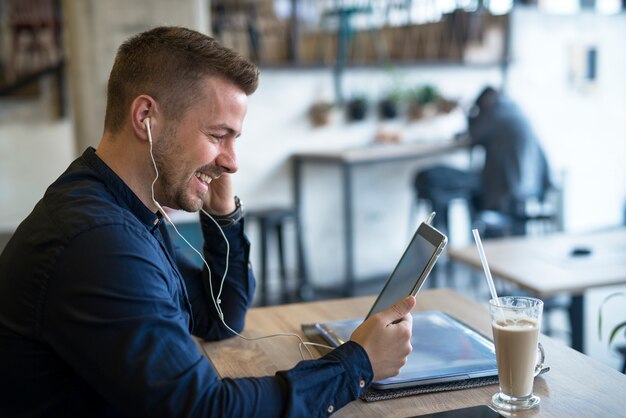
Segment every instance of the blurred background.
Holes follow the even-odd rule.
[[[236,190],[251,216],[247,226],[257,270],[267,259],[266,294],[257,298],[257,305],[343,296],[346,264],[352,262],[355,286],[349,294],[375,294],[399,258],[418,222],[429,213],[428,203],[417,197],[413,182],[417,172],[442,164],[470,171],[481,164],[481,153],[459,148],[415,158],[384,159],[385,153],[413,144],[438,146],[462,137],[467,128],[467,116],[478,94],[488,85],[502,91],[520,107],[544,149],[555,181],[554,226],[530,233],[590,231],[624,225],[626,216],[626,5],[623,0],[328,0],[134,0],[0,0],[0,249],[56,177],[88,146],[96,146],[102,134],[107,80],[117,47],[128,37],[158,25],[182,25],[210,34],[261,66],[260,88],[250,99],[243,135],[238,142],[239,172],[235,178]],[[445,259],[429,285],[451,287],[486,304],[483,280],[476,280],[474,271]],[[450,247],[471,246],[469,231],[474,223],[462,198],[450,202]],[[314,155],[338,156],[381,149],[383,157],[367,164],[351,166],[352,181],[347,191],[342,186],[343,164],[315,163]],[[607,295],[625,291],[625,286],[594,288],[585,292],[586,327],[594,331],[601,303]],[[619,369],[624,359],[588,331],[585,353]],[[346,255],[345,192],[351,200],[353,255]],[[288,284],[283,292],[278,240],[265,235],[277,230],[284,234],[283,253]],[[177,214],[175,218],[197,240],[196,215]],[[554,336],[568,343],[567,319],[556,316]],[[624,321],[626,311],[623,303],[610,312],[614,321]],[[295,161],[314,162],[301,165],[298,178],[293,175]],[[624,262],[615,266],[626,271]]]

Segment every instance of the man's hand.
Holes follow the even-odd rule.
[[[214,180],[210,183],[208,191],[204,198],[203,209],[210,214],[221,216],[230,214],[236,209],[235,204],[232,180],[229,174],[225,173],[218,178]]]
[[[367,353],[374,373],[373,381],[376,381],[397,375],[401,367],[406,363],[407,357],[413,349],[410,343],[412,332],[412,317],[410,313],[416,302],[414,296],[409,296],[397,302],[389,308],[370,317],[354,331],[350,339],[363,347]]]

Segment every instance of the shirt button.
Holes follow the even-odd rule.
[[[159,221],[159,218],[156,218],[153,223],[153,225],[157,225]]]
[[[332,414],[334,410],[334,406],[332,405],[330,405],[327,410],[328,413],[331,414]]]
[[[359,383],[360,388],[364,388],[365,386],[365,382],[362,378]]]

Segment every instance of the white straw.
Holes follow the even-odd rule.
[[[489,289],[492,297],[496,305],[500,305],[493,280],[490,271],[479,233],[477,229],[473,229],[472,231],[477,247],[482,264],[488,284]]]

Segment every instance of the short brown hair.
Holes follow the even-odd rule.
[[[168,119],[178,120],[194,101],[200,98],[198,84],[204,76],[217,76],[233,83],[249,96],[257,89],[259,72],[258,67],[232,50],[223,46],[213,38],[192,30],[180,27],[158,27],[136,35],[125,42],[119,48],[109,78],[107,90],[107,103],[105,119],[105,130],[114,133],[119,132],[126,120],[129,107],[134,99],[141,94],[147,94],[157,99]]]

